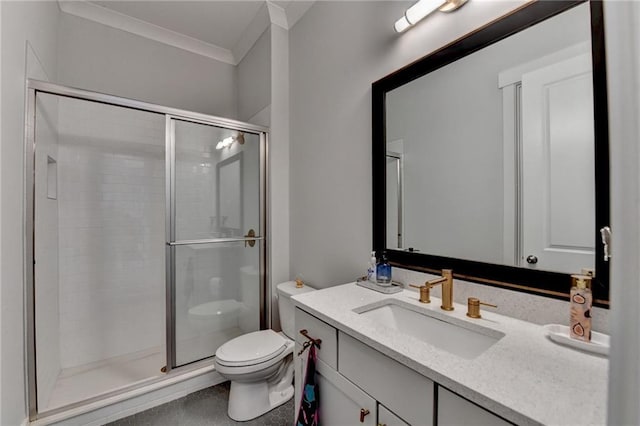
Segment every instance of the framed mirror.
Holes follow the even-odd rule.
[[[543,1],[531,3],[372,84],[373,157],[373,242],[375,251],[386,250],[393,265],[409,269],[438,273],[444,268],[453,269],[455,278],[563,299],[568,297],[572,274],[593,273],[594,304],[608,307],[609,271],[600,229],[609,225],[609,172],[606,79],[602,2],[595,1]]]

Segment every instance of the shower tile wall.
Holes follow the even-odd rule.
[[[55,193],[58,152],[58,106],[57,99],[50,97],[38,97],[36,125],[36,139],[38,143],[35,158],[35,200],[36,214],[34,224],[34,231],[36,235],[34,276],[35,280],[35,297],[37,301],[45,301],[37,304],[35,320],[36,320],[38,402],[38,406],[46,406],[53,389],[60,370],[59,312],[58,271],[58,201]]]
[[[165,338],[165,158],[165,116],[94,103],[63,98],[60,102],[59,123],[59,221],[60,291],[59,298],[61,367],[99,366],[116,357],[164,350]]]

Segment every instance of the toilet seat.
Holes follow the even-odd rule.
[[[220,365],[230,367],[245,367],[265,363],[277,357],[284,352],[287,347],[287,340],[272,330],[261,330],[240,336],[233,339],[219,347],[215,354],[216,362]]]

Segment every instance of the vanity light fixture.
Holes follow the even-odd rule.
[[[465,4],[468,0],[420,0],[406,10],[405,14],[395,22],[394,27],[396,32],[400,33],[405,31],[436,10],[444,12],[453,12]]]

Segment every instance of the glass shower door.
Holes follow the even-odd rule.
[[[175,339],[171,356],[173,368],[213,356],[220,345],[236,336],[261,329],[263,289],[261,285],[261,264],[264,254],[261,194],[263,182],[261,166],[262,140],[260,135],[212,125],[171,118],[169,122],[171,135],[172,167],[170,205],[173,212],[168,234],[168,253],[172,267],[169,289],[173,308],[172,334]]]

